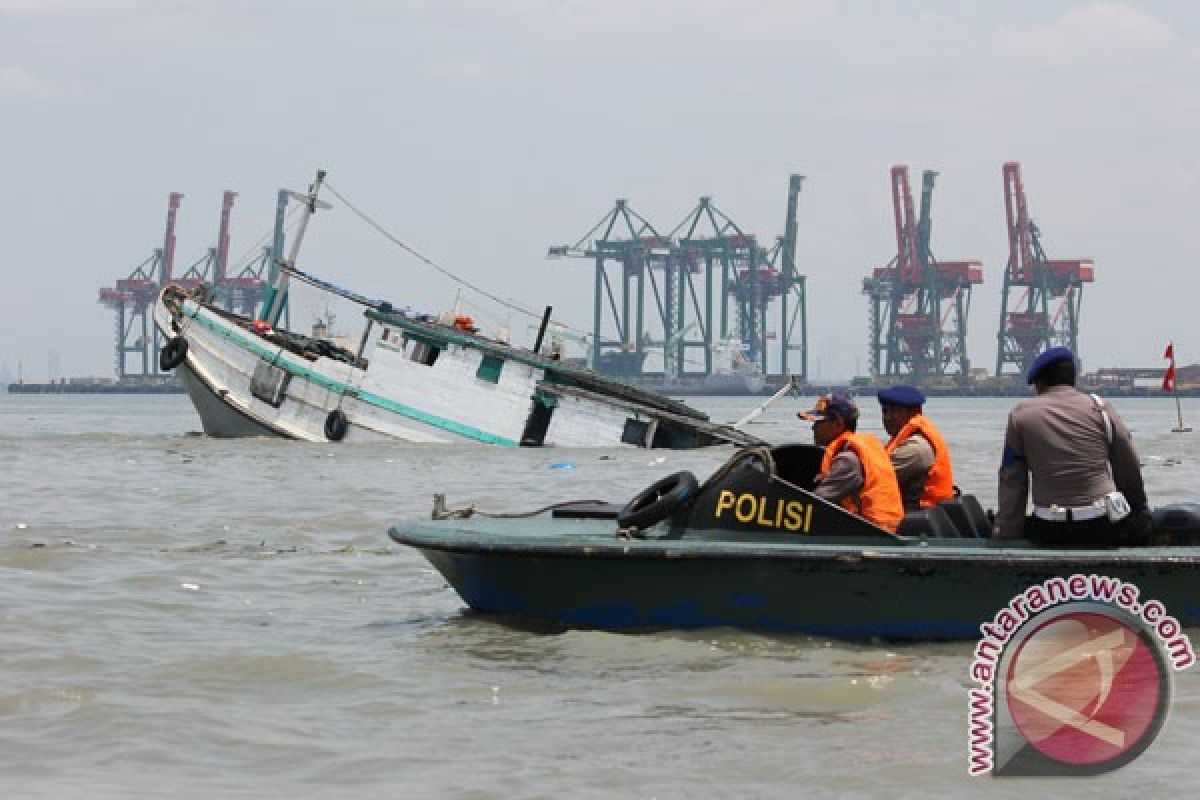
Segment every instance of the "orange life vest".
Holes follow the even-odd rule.
[[[886,453],[890,456],[899,445],[915,433],[920,433],[930,444],[934,452],[934,463],[930,466],[919,503],[921,508],[936,506],[941,502],[954,496],[954,484],[949,449],[937,428],[922,414],[917,413],[904,426],[887,444]]]
[[[846,431],[826,447],[820,468],[821,479],[828,473],[834,457],[845,447],[849,447],[859,458],[864,474],[864,484],[857,499],[850,497],[841,498],[840,506],[891,532],[895,532],[904,516],[904,511],[900,491],[890,459],[881,442],[873,436]]]

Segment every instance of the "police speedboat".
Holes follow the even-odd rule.
[[[989,523],[975,498],[965,494],[936,508],[910,514],[894,535],[811,493],[823,450],[810,444],[744,448],[701,485],[690,472],[675,473],[655,483],[623,506],[596,502],[565,503],[530,513],[487,514],[470,509],[448,510],[439,496],[432,520],[401,521],[390,528],[391,539],[419,549],[472,609],[563,626],[619,630],[723,626],[854,639],[939,640],[977,638],[980,626],[1022,590],[1050,578],[1092,574],[1122,579],[1164,604],[1186,626],[1200,625],[1200,504],[1180,504],[1155,510],[1156,545],[1136,548],[1044,549],[1025,541],[987,539]]]

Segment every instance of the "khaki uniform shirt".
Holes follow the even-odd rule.
[[[1043,393],[1020,403],[1010,411],[998,484],[998,505],[995,534],[996,538],[1016,538],[1022,535],[1031,475],[1033,504],[1037,506],[1079,507],[1089,505],[1115,489],[1121,490],[1134,511],[1144,509],[1147,504],[1138,458],[1129,431],[1110,404],[1102,400],[1112,424],[1112,440],[1110,445],[1103,417],[1091,396],[1070,386],[1061,385],[1047,388]]]
[[[932,445],[919,433],[914,433],[896,447],[890,456],[901,492],[904,508],[908,510],[919,509],[921,497],[928,478],[929,470],[935,461],[935,454]]]
[[[812,491],[816,496],[836,504],[844,497],[857,497],[863,488],[865,480],[862,464],[857,454],[850,447],[845,447],[832,458],[828,472]]]

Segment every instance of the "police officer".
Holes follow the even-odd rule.
[[[1141,544],[1149,538],[1150,518],[1139,462],[1130,433],[1114,409],[1098,397],[1075,389],[1076,365],[1073,353],[1067,347],[1053,347],[1039,355],[1028,370],[1026,382],[1035,386],[1036,396],[1015,406],[1009,416],[998,482],[998,508],[994,535],[999,539],[1024,536],[1051,546]],[[1024,517],[1032,475],[1033,515]]]
[[[948,447],[935,425],[923,414],[924,394],[914,386],[898,385],[880,390],[877,396],[881,406],[881,414],[884,427],[891,438],[885,447],[895,471],[906,510],[916,510],[934,506],[955,496],[953,474]]]
[[[903,518],[904,511],[894,470],[881,442],[875,436],[857,433],[858,407],[846,392],[834,392],[820,396],[813,410],[797,413],[800,418],[813,422],[814,442],[825,449],[814,493],[819,497],[842,507],[891,532],[895,532]]]

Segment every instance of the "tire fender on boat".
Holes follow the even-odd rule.
[[[185,361],[188,350],[188,342],[183,336],[177,336],[170,339],[163,347],[160,352],[159,364],[161,371],[170,371],[181,365]]]
[[[688,500],[696,495],[698,490],[698,481],[691,471],[682,471],[667,476],[649,486],[632,499],[617,515],[616,521],[619,527],[645,529],[669,517],[681,508]]]
[[[340,410],[335,409],[327,415],[324,425],[324,432],[327,439],[331,441],[339,441],[343,439],[347,432],[348,428],[348,421],[346,415]]]

